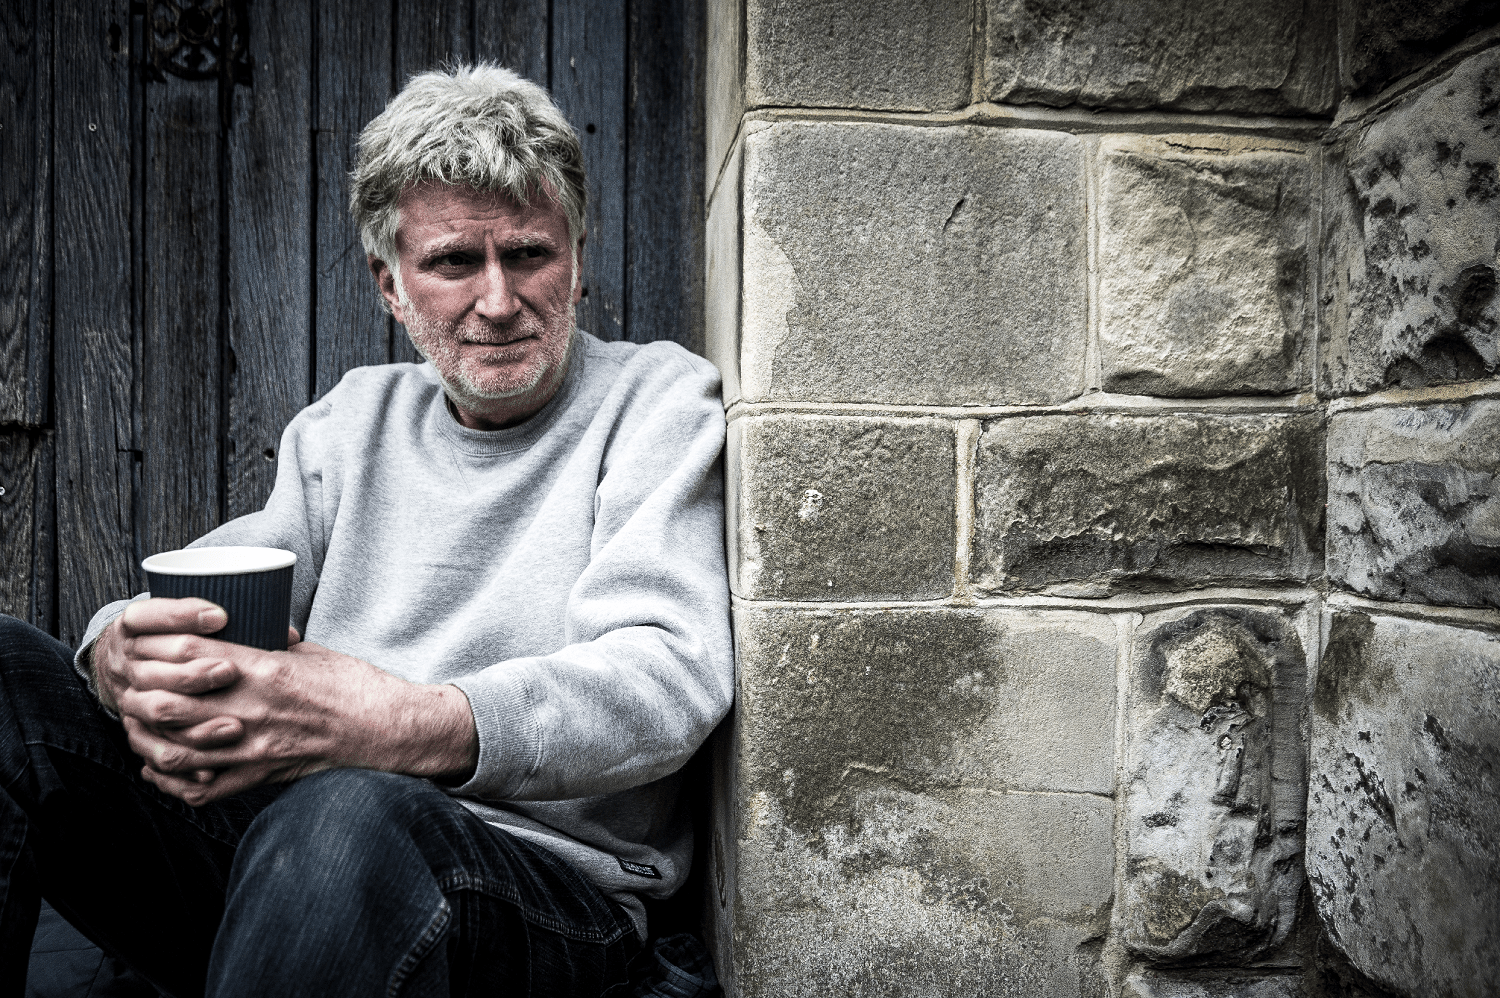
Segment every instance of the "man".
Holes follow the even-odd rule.
[[[586,195],[578,138],[542,90],[505,70],[482,66],[416,77],[362,133],[352,201],[379,292],[429,363],[358,369],[294,420],[282,439],[276,487],[264,511],[225,524],[194,544],[286,547],[297,554],[289,650],[271,653],[213,640],[226,614],[206,601],[142,598],[102,609],[77,655],[8,617],[0,634],[0,987],[19,989],[39,896],[170,995],[519,994],[586,996],[618,991],[646,930],[641,896],[666,897],[683,881],[691,858],[691,832],[677,808],[677,772],[729,707],[732,680],[718,459],[724,432],[716,372],[673,344],[605,344],[573,327]]]

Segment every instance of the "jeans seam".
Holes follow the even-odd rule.
[[[465,873],[455,873],[442,878],[438,882],[438,889],[446,894],[456,890],[472,890],[507,902],[513,905],[528,923],[578,941],[608,946],[617,941],[625,934],[626,926],[618,925],[613,933],[603,933],[592,930],[582,931],[576,926],[567,924],[524,904],[517,893],[510,885],[493,883],[485,879]]]
[[[387,998],[396,998],[407,977],[442,935],[451,916],[451,907],[446,898],[443,898],[436,916],[393,971],[390,977],[386,993]]]

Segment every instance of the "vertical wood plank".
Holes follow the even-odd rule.
[[[0,422],[36,426],[46,422],[50,376],[50,235],[51,13],[49,0],[18,0],[0,6],[0,165],[0,282]]]
[[[141,429],[144,547],[146,554],[182,547],[220,523],[222,492],[222,305],[220,80],[188,80],[168,75],[145,86],[145,186],[143,208],[142,416]]]
[[[545,87],[548,83],[548,28],[549,0],[474,0],[475,59],[496,62]]]
[[[607,341],[625,337],[625,233],[628,220],[625,201],[627,17],[625,0],[554,0],[552,42],[552,90],[554,98],[580,135],[589,185],[586,249],[582,274],[585,295],[578,309],[578,326]]]
[[[451,63],[472,61],[474,34],[472,0],[398,0],[397,17],[395,89],[399,90],[415,74]],[[407,336],[398,328],[392,338],[391,360],[397,362],[417,362],[421,359]]]
[[[0,432],[0,567],[0,612],[22,619],[50,633],[55,633],[54,600],[55,554],[51,478],[53,470],[53,438],[49,431],[13,429]]]
[[[626,234],[627,296],[626,335],[635,343],[669,338],[699,353],[703,352],[704,171],[703,30],[702,4],[693,0],[631,0],[629,135],[626,183],[629,230]]]
[[[310,0],[262,0],[248,6],[250,55],[254,63],[253,87],[233,87],[234,118],[228,134],[230,169],[228,251],[229,344],[234,361],[228,379],[228,436],[226,444],[226,515],[231,518],[261,509],[271,492],[281,431],[309,400],[312,240],[312,12]]]
[[[349,214],[349,173],[355,165],[356,143],[360,129],[381,111],[392,93],[391,0],[365,0],[357,17],[341,4],[317,3],[316,200],[316,375],[315,394],[322,397],[351,367],[387,363],[394,325],[381,307],[367,267],[359,233]]]
[[[55,275],[54,302],[56,328],[69,331],[55,343],[55,466],[58,638],[76,644],[91,614],[105,602],[129,594],[133,580],[132,419],[132,369],[130,185],[130,0],[55,0],[54,37],[70,40],[56,48],[54,60]]]

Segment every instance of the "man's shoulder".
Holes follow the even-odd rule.
[[[425,405],[442,388],[430,364],[393,363],[353,368],[345,372],[335,387],[320,400],[335,411],[357,411],[372,407],[387,409],[398,403]]]
[[[692,353],[675,342],[663,340],[640,343],[621,341],[603,341],[586,332],[581,332],[580,339],[587,354],[586,365],[597,369],[611,384],[612,390],[634,397],[679,392],[686,389],[716,393],[720,390],[720,376],[716,367],[709,361]]]

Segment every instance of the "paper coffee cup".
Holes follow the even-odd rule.
[[[269,650],[286,650],[292,582],[296,554],[282,549],[240,546],[191,548],[156,554],[142,561],[152,597],[205,599],[222,607],[228,615],[228,625],[212,636],[217,639]]]

